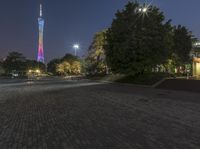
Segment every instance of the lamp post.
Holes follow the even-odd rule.
[[[77,56],[77,51],[79,48],[80,47],[79,44],[74,44],[73,47],[75,51],[75,56]]]

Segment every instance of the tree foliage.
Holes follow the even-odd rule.
[[[69,54],[67,53],[62,59],[61,57],[61,61],[69,61],[67,62],[79,61],[79,58],[78,57],[71,54]]]
[[[63,75],[77,75],[81,73],[81,63],[78,61],[73,61],[71,62],[67,61],[63,61],[63,62],[57,65],[56,70],[58,74]]]
[[[69,62],[65,61],[63,62],[59,64],[58,63],[56,69],[57,73],[59,73],[61,75],[66,75],[71,73],[71,66]]]
[[[27,74],[25,73],[29,70],[34,70],[38,69],[43,72],[46,72],[46,68],[45,64],[44,64],[40,62],[38,62],[34,60],[30,60],[26,58],[23,54],[16,52],[13,52],[9,53],[5,60],[5,61],[1,62],[4,64],[2,64],[7,74],[14,72],[21,72],[23,74]]]
[[[106,69],[107,67],[105,57],[105,53],[104,46],[106,42],[106,30],[102,30],[104,31],[98,32],[96,33],[90,46],[88,50],[88,55],[86,59],[86,65],[88,73],[93,74],[99,74],[106,73]]]
[[[54,74],[55,75],[76,75],[81,73],[82,71],[82,61],[77,57],[70,54],[66,54],[65,56],[59,59],[54,59],[48,63],[48,72],[50,72]]]
[[[106,33],[107,39],[107,43],[105,47],[106,55],[106,59],[108,64],[111,68],[113,72],[118,73],[140,74],[146,71],[151,71],[152,68],[159,64],[163,63],[167,60],[168,52],[172,45],[171,34],[171,28],[170,21],[164,22],[165,18],[163,14],[157,7],[151,6],[148,7],[148,11],[146,13],[142,13],[138,11],[140,7],[139,3],[135,2],[129,2],[123,10],[116,13],[116,17],[113,21],[111,26],[108,30],[107,35]]]
[[[179,73],[182,71],[186,71],[188,64],[192,62],[191,61],[190,53],[192,49],[192,43],[196,41],[197,41],[197,39],[193,37],[192,33],[185,27],[180,25],[177,26],[174,26],[171,32],[172,34],[171,38],[173,42],[173,43],[170,50],[169,48],[169,54],[168,59],[164,65],[167,72],[171,74]]]
[[[81,73],[81,68],[82,70],[81,63],[78,61],[73,61],[71,64],[71,71],[70,69],[71,73],[72,74],[77,75]]]
[[[0,61],[0,75],[4,74],[5,72],[4,68],[3,67],[3,62]]]
[[[7,73],[11,73],[13,71],[25,71],[27,67],[26,64],[26,59],[23,55],[23,54],[16,52],[12,52],[5,58],[7,59],[3,62],[3,66]]]
[[[54,59],[50,61],[47,65],[47,71],[50,72],[55,75],[57,72],[56,68],[57,70],[57,65],[61,63],[61,59]]]
[[[174,32],[173,30],[174,34],[173,39],[174,42],[172,54],[176,55],[177,56],[176,63],[180,65],[180,64],[184,64],[189,62],[190,60],[189,54],[192,49],[192,35],[190,31],[185,27],[180,25],[176,26],[178,27],[174,27]]]
[[[38,69],[43,72],[46,72],[46,65],[45,64],[41,62],[37,62],[36,60],[26,60],[27,71],[28,70],[34,70]]]

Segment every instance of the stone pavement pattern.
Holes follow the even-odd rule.
[[[200,108],[199,94],[190,94],[190,93],[155,90],[150,88],[125,85],[111,84],[106,84],[66,88],[57,88],[57,85],[40,84],[36,85],[31,84],[24,85],[0,88],[0,93],[7,96],[0,96],[0,149],[200,149]],[[44,90],[51,85],[52,88]]]

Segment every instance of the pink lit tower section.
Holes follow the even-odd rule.
[[[45,22],[42,16],[43,16],[42,11],[42,6],[40,3],[40,17],[38,18],[39,30],[39,39],[38,54],[37,61],[40,62],[44,63],[44,52],[43,43],[43,39],[44,25]]]

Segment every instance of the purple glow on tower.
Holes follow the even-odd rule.
[[[43,38],[44,24],[45,21],[44,20],[42,17],[42,5],[40,5],[40,17],[38,18],[39,30],[39,39],[38,54],[37,61],[40,62],[44,63],[44,55],[43,42]]]

